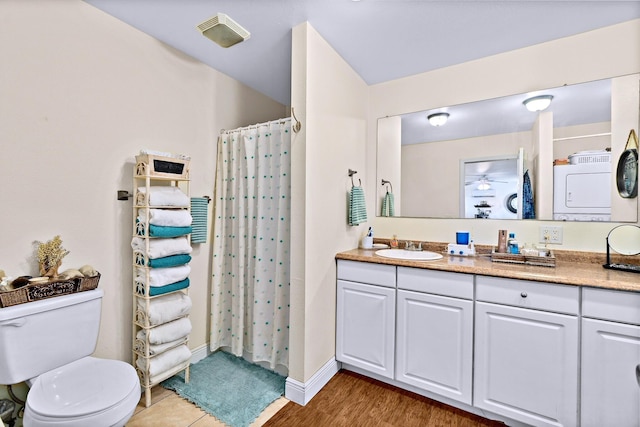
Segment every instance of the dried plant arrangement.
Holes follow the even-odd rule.
[[[37,258],[39,265],[39,272],[41,276],[56,278],[58,275],[58,270],[61,265],[63,258],[70,253],[70,252],[62,247],[62,241],[59,235],[56,235],[53,239],[44,243],[36,241],[37,247]]]

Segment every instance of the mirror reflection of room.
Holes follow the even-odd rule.
[[[378,177],[394,182],[395,216],[425,218],[531,219],[577,221],[637,221],[637,199],[623,200],[614,189],[616,178],[610,172],[624,146],[624,141],[612,140],[612,127],[616,126],[616,115],[638,112],[638,74],[542,90],[378,119]],[[480,168],[490,166],[481,160],[516,158],[519,152],[523,152],[515,190],[512,177],[494,177],[491,172],[483,174]],[[523,188],[525,171],[530,182],[532,214],[523,216]],[[546,108],[530,111],[523,101],[542,96],[550,101]],[[587,170],[588,176],[572,176],[567,180],[567,171]],[[379,192],[377,211],[379,216],[385,193]],[[486,198],[478,187],[488,185],[500,195],[485,190]],[[465,161],[477,169],[466,174]],[[574,188],[590,188],[598,191],[580,192]],[[599,164],[585,165],[590,159]],[[564,167],[579,162],[579,167]]]

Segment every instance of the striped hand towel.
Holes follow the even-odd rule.
[[[348,224],[354,226],[358,225],[367,221],[366,205],[364,195],[364,191],[362,187],[353,186],[349,195],[348,218]]]
[[[381,216],[390,217],[394,216],[394,198],[393,193],[387,192],[384,198],[383,199]]]
[[[191,198],[191,208],[192,224],[191,243],[206,243],[207,239],[208,208],[208,199],[204,197],[198,198]]]

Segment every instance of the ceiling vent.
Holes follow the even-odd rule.
[[[203,35],[221,46],[227,48],[248,39],[250,37],[250,33],[224,13],[218,13],[213,17],[201,23],[197,27]]]

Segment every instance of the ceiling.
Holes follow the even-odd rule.
[[[549,95],[554,96],[550,105],[545,111],[553,112],[553,127],[564,127],[611,121],[611,79],[601,80],[497,98],[411,113],[401,115],[401,139],[403,145],[428,142],[444,141],[528,131],[532,129],[538,115],[526,109],[522,102],[531,97],[541,95]],[[438,112],[446,112],[450,114],[448,121],[444,126],[437,127],[429,125],[427,116]]]
[[[559,1],[409,0],[98,0],[84,0],[88,3],[285,105],[290,105],[291,87],[291,28],[307,20],[321,35],[369,85],[396,79],[580,33],[640,17],[640,1],[589,1],[567,0]],[[225,13],[252,34],[248,40],[226,49],[219,46],[201,35],[196,26],[219,12]]]

